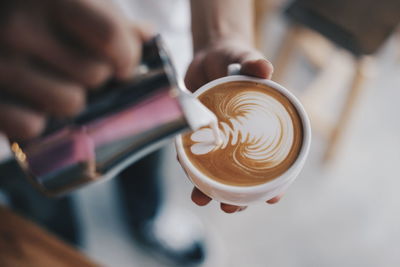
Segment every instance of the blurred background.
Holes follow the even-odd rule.
[[[216,203],[203,207],[197,207],[190,200],[191,185],[176,161],[174,148],[170,145],[164,154],[164,166],[166,194],[166,211],[183,208],[201,217],[207,239],[209,254],[204,266],[272,266],[277,267],[308,266],[400,266],[399,246],[400,238],[400,198],[398,192],[400,181],[398,167],[400,163],[400,123],[399,119],[400,79],[400,34],[396,27],[399,12],[393,8],[393,1],[302,1],[294,4],[290,1],[262,0],[256,2],[256,33],[258,46],[275,65],[274,79],[284,85],[302,99],[311,117],[313,128],[313,142],[310,157],[303,171],[278,205],[257,204],[240,213],[231,215],[222,213]],[[92,258],[106,266],[163,266],[158,262],[142,253],[127,236],[115,198],[112,185],[104,184],[85,189],[76,195],[84,223],[87,243],[82,249]],[[186,50],[169,37],[165,36],[173,48],[172,53]],[[182,74],[185,68],[185,59],[177,63]],[[370,6],[361,10],[356,7],[362,4]]]
[[[195,216],[200,217],[199,229],[205,237],[208,255],[203,266],[217,267],[270,266],[276,267],[385,266],[400,266],[400,198],[399,194],[400,180],[399,170],[400,162],[400,32],[398,27],[400,10],[398,0],[373,1],[369,0],[335,1],[311,0],[288,1],[282,0],[255,0],[255,28],[257,46],[276,67],[273,79],[291,90],[301,99],[310,115],[313,128],[313,141],[310,156],[303,171],[277,205],[255,204],[243,212],[232,214],[224,214],[215,201],[205,207],[197,207],[190,199],[192,187],[178,163],[173,145],[169,145],[163,152],[163,186],[166,190],[161,216],[179,211],[182,221]],[[138,266],[142,267],[165,266],[158,259],[144,252],[128,233],[115,182],[110,181],[85,188],[74,194],[74,205],[78,211],[84,241],[79,249],[102,266]],[[182,76],[191,58],[188,1],[181,0],[181,5],[169,6],[165,3],[171,14],[187,14],[158,29],[163,32],[179,71]],[[150,1],[143,1],[143,10],[136,10],[132,16],[146,16],[146,6]],[[167,222],[173,227],[181,227],[180,220]]]

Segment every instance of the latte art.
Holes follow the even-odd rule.
[[[191,147],[192,154],[199,155],[206,154],[216,149],[225,149],[229,146],[236,146],[233,161],[238,165],[249,170],[256,169],[261,170],[273,167],[282,162],[288,156],[293,140],[293,127],[290,116],[282,105],[272,97],[263,93],[250,91],[241,93],[230,99],[226,99],[218,108],[220,113],[227,114],[228,122],[221,122],[220,124],[222,143],[218,146],[210,142],[213,138],[212,130],[208,128],[204,128],[192,134],[190,138],[194,143]],[[248,166],[247,159],[252,159],[258,163],[257,167],[252,165]]]
[[[254,185],[263,183],[278,176],[288,169],[297,157],[301,144],[302,137],[300,119],[294,107],[287,98],[275,90],[264,85],[248,82],[231,82],[211,89],[199,96],[200,101],[216,114],[219,121],[219,127],[222,141],[219,145],[215,144],[213,134],[210,128],[203,128],[184,137],[184,144],[185,150],[193,164],[214,179],[228,184],[243,185]]]

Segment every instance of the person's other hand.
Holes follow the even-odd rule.
[[[225,40],[214,44],[202,50],[196,52],[192,61],[188,68],[185,79],[185,83],[188,89],[193,92],[208,82],[227,75],[227,66],[233,63],[241,63],[241,74],[262,78],[269,79],[272,77],[273,67],[271,63],[257,50],[249,46],[249,45],[236,40]]]
[[[271,63],[265,59],[261,53],[248,45],[236,40],[225,40],[214,44],[205,49],[199,51],[195,53],[194,58],[188,69],[185,79],[186,86],[193,92],[209,81],[222,77],[227,75],[227,68],[229,64],[236,63],[241,63],[241,74],[246,75],[253,76],[261,78],[270,79],[273,72],[273,67]],[[194,187],[191,197],[193,202],[200,206],[207,205],[212,199],[203,193],[198,189]],[[232,213],[244,210],[247,207],[244,207],[221,203],[220,208],[227,213]],[[270,204],[273,204],[278,202],[282,196],[281,195],[265,201]]]
[[[138,28],[133,29],[127,20],[113,8],[109,1],[92,0],[9,0],[0,2],[0,129],[11,139],[26,139],[38,135],[44,127],[46,116],[65,117],[72,116],[80,112],[85,104],[85,90],[97,87],[113,76],[120,79],[128,78],[140,58],[142,38],[141,32]]]
[[[198,189],[198,188],[194,187],[191,196],[192,201],[198,205],[200,206],[204,206],[211,202],[212,199]],[[220,206],[221,210],[222,210],[227,213],[233,213],[245,210],[248,206],[239,206],[223,203],[221,203]],[[282,197],[284,195],[279,195],[275,197],[266,201],[266,203],[270,204],[274,204],[278,202]]]

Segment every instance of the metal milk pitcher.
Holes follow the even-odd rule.
[[[86,109],[76,117],[70,120],[62,121],[50,121],[46,131],[41,137],[24,144],[13,143],[11,147],[15,157],[12,161],[36,187],[48,195],[61,195],[92,182],[105,180],[114,176],[137,160],[160,147],[176,135],[190,129],[194,130],[200,127],[216,123],[216,117],[186,90],[181,79],[178,78],[176,72],[160,36],[156,36],[153,40],[144,44],[141,63],[136,69],[134,77],[130,81],[122,83],[112,82],[88,95]],[[8,169],[8,176],[13,176]]]

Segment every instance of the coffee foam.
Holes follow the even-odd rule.
[[[219,145],[214,142],[214,136],[211,129],[206,127],[183,137],[185,151],[194,165],[211,178],[224,183],[243,186],[261,184],[278,176],[288,169],[295,160],[301,147],[302,133],[301,121],[293,104],[283,95],[274,89],[258,83],[244,82],[232,82],[217,86],[199,96],[200,101],[216,114],[219,121],[219,127],[221,134],[222,141]]]

